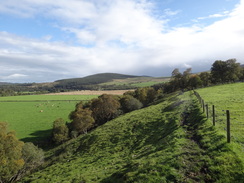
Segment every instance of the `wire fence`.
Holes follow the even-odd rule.
[[[240,143],[244,146],[244,109],[235,110],[235,109],[228,110],[224,109],[218,108],[213,104],[211,102],[207,103],[201,97],[198,92],[194,91],[194,93],[201,105],[203,112],[204,113],[205,113],[207,118],[211,120],[214,126],[219,129],[226,134],[227,141],[229,144],[232,140],[233,141]]]

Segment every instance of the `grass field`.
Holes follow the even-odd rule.
[[[58,118],[62,118],[67,121],[69,113],[75,109],[76,103],[82,100],[89,100],[93,98],[97,97],[97,95],[28,95],[26,96],[0,97],[0,121],[4,121],[8,123],[10,130],[16,131],[17,137],[22,140],[27,141],[37,141],[50,135],[51,130],[53,121]]]
[[[21,182],[31,182],[35,183],[48,182],[72,182],[77,183],[81,182],[122,183],[146,183],[190,182],[194,183],[201,182],[244,182],[244,177],[243,168],[236,154],[230,150],[228,145],[208,122],[201,112],[198,103],[193,101],[189,92],[182,95],[172,95],[165,98],[163,102],[146,108],[128,113],[108,122],[85,135],[80,136],[47,152],[45,165],[37,172],[23,179]],[[186,118],[185,113],[189,114],[187,120],[183,120]]]
[[[231,84],[215,86],[196,90],[200,95],[205,102],[206,105],[207,103],[210,107],[210,114],[212,114],[212,105],[215,105],[216,126],[225,136],[226,134],[226,110],[230,110],[230,120],[231,126],[230,124],[231,134],[231,141],[241,144],[241,146],[243,154],[244,154],[244,83],[234,83],[236,84]]]
[[[112,81],[100,84],[101,85],[130,85],[136,87],[148,87],[157,84],[167,82],[171,79],[170,78],[164,77],[138,77],[134,78],[119,79],[115,79]]]

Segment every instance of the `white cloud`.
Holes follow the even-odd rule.
[[[227,17],[228,16],[230,12],[229,11],[225,11],[221,13],[217,13],[204,17],[199,17],[198,20],[202,20],[212,18],[218,18]]]
[[[1,70],[8,68],[15,68],[20,71],[13,70],[5,71],[5,76],[16,74],[26,75],[25,80],[33,81],[53,80],[68,77],[78,77],[101,72],[118,72],[122,73],[147,75],[149,73],[159,76],[171,73],[172,67],[186,67],[190,66],[195,67],[209,67],[212,62],[217,59],[223,59],[236,58],[243,63],[244,59],[243,49],[244,45],[244,24],[240,23],[244,20],[244,0],[232,11],[211,15],[207,18],[223,16],[222,20],[218,20],[214,23],[206,27],[197,25],[189,27],[181,27],[166,29],[166,24],[169,19],[163,19],[153,16],[153,5],[145,0],[131,1],[133,0],[105,0],[97,1],[71,0],[69,1],[61,0],[54,2],[47,0],[22,0],[25,6],[19,5],[16,0],[3,1],[0,5],[0,11],[7,13],[19,15],[26,17],[42,16],[49,17],[58,22],[61,30],[66,32],[75,34],[78,41],[83,46],[74,46],[68,45],[62,42],[51,42],[52,34],[38,40],[34,39],[26,38],[4,32],[0,32],[0,50]],[[175,16],[178,12],[174,12],[169,9],[164,12],[169,16]]]

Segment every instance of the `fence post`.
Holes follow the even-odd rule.
[[[204,100],[202,100],[203,113],[205,113],[205,107]]]
[[[206,113],[208,119],[209,117],[209,115],[208,104],[206,104]]]
[[[229,110],[226,110],[227,120],[227,143],[230,143],[230,114]]]
[[[215,106],[213,104],[212,108],[213,114],[213,126],[215,126]]]

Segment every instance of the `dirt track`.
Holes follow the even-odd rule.
[[[132,90],[106,90],[102,91],[88,90],[83,90],[79,91],[66,92],[54,93],[50,93],[45,95],[99,95],[106,94],[119,95],[123,95],[125,92],[130,91],[134,91]]]

